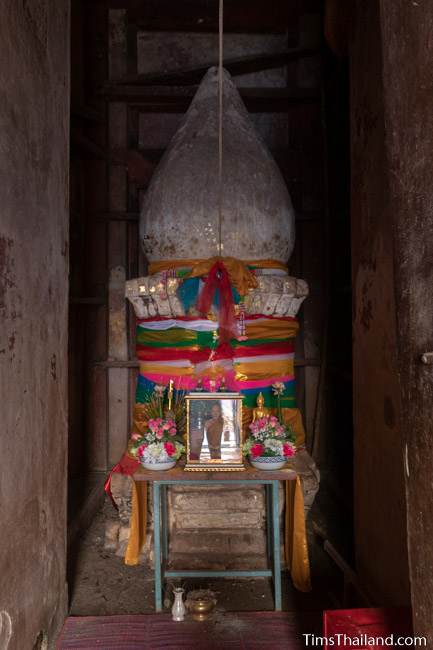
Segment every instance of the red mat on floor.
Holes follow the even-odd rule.
[[[213,620],[199,623],[189,620],[179,623],[174,623],[169,614],[138,615],[132,616],[71,617],[66,620],[62,633],[57,645],[57,650],[88,650],[98,648],[105,650],[202,650],[301,650],[305,647],[297,616],[287,612],[255,612],[216,614]]]

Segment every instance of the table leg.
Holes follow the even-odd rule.
[[[265,495],[266,501],[265,505],[266,507],[266,519],[267,541],[267,548],[268,566],[270,567],[272,556],[272,515],[273,517],[272,508],[272,499],[271,484],[264,484],[265,491]]]
[[[279,514],[279,485],[278,481],[272,481],[272,516],[273,538],[273,554],[274,576],[274,589],[275,611],[281,611],[282,607],[281,596],[281,571],[280,548],[280,537]]]
[[[155,591],[155,608],[156,612],[162,612],[162,596],[161,563],[161,537],[160,514],[160,486],[158,482],[154,480],[153,485],[154,533],[154,559]]]
[[[168,486],[163,485],[162,488],[161,498],[162,516],[161,514],[162,520],[162,556],[163,562],[166,562],[168,558],[168,521],[167,510]]]

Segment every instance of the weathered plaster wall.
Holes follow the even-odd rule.
[[[0,647],[4,650],[31,650],[41,630],[52,635],[64,618],[66,601],[65,571],[67,390],[68,213],[69,15],[69,3],[65,0],[4,0],[0,4],[0,38],[2,54],[0,60],[0,386],[1,393],[0,476],[0,519],[2,531],[0,538]]]
[[[357,7],[352,44],[351,72],[352,192],[353,303],[354,431],[354,448],[355,538],[357,571],[376,602],[387,606],[409,603],[409,585],[406,528],[406,510],[403,457],[404,433],[401,423],[402,407],[398,371],[398,350],[403,343],[396,328],[400,296],[396,296],[394,268],[398,264],[394,247],[394,215],[390,203],[393,180],[388,165],[380,12],[380,1],[366,3],[360,0]]]

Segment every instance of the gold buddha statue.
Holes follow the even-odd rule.
[[[257,404],[256,408],[253,409],[253,422],[259,419],[270,415],[270,409],[266,408],[264,405],[264,398],[262,392],[260,392],[257,398]]]

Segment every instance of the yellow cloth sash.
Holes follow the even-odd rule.
[[[287,360],[253,362],[248,362],[234,363],[235,375],[235,379],[238,381],[250,381],[266,379],[273,377],[280,377],[288,375],[293,375],[294,371],[294,362],[292,358]]]
[[[235,379],[239,381],[249,381],[265,379],[273,376],[277,376],[293,375],[294,369],[294,361],[290,360],[285,360],[271,361],[234,363]],[[169,375],[175,377],[192,376],[196,374],[195,366],[171,366],[167,364],[161,364],[150,362],[142,362],[140,365],[140,374],[158,374]],[[212,369],[214,376],[218,371],[224,373],[227,369],[222,363],[214,362],[212,368],[206,366],[198,376],[209,373]]]
[[[200,350],[200,346],[196,344],[198,336],[196,331],[183,328],[172,328],[165,330],[152,330],[148,329],[140,335],[144,338],[144,345],[153,343],[158,344],[171,344],[174,346],[180,342],[192,343],[187,349],[190,350]]]
[[[245,296],[250,288],[252,289],[258,286],[257,280],[245,263],[237,259],[230,257],[214,257],[209,259],[197,261],[194,265],[191,272],[188,274],[187,278],[201,277],[208,274],[216,262],[221,261],[227,270],[231,283],[241,296]]]
[[[296,336],[300,326],[296,320],[288,320],[273,318],[267,318],[263,320],[261,319],[250,321],[246,323],[246,333],[249,339],[282,339],[293,338]]]
[[[149,274],[151,275],[165,270],[179,268],[193,268],[186,278],[200,277],[208,274],[213,265],[218,261],[222,262],[226,268],[231,282],[241,296],[245,296],[250,288],[256,288],[258,283],[253,273],[249,270],[248,266],[254,266],[258,268],[273,268],[287,270],[287,266],[279,261],[269,259],[253,261],[244,261],[231,257],[220,257],[216,256],[208,259],[169,260],[154,262],[149,265]]]
[[[140,365],[140,374],[162,374],[171,376],[175,377],[184,376],[190,376],[194,375],[195,371],[194,366],[172,366],[161,364],[149,362],[141,362]]]

